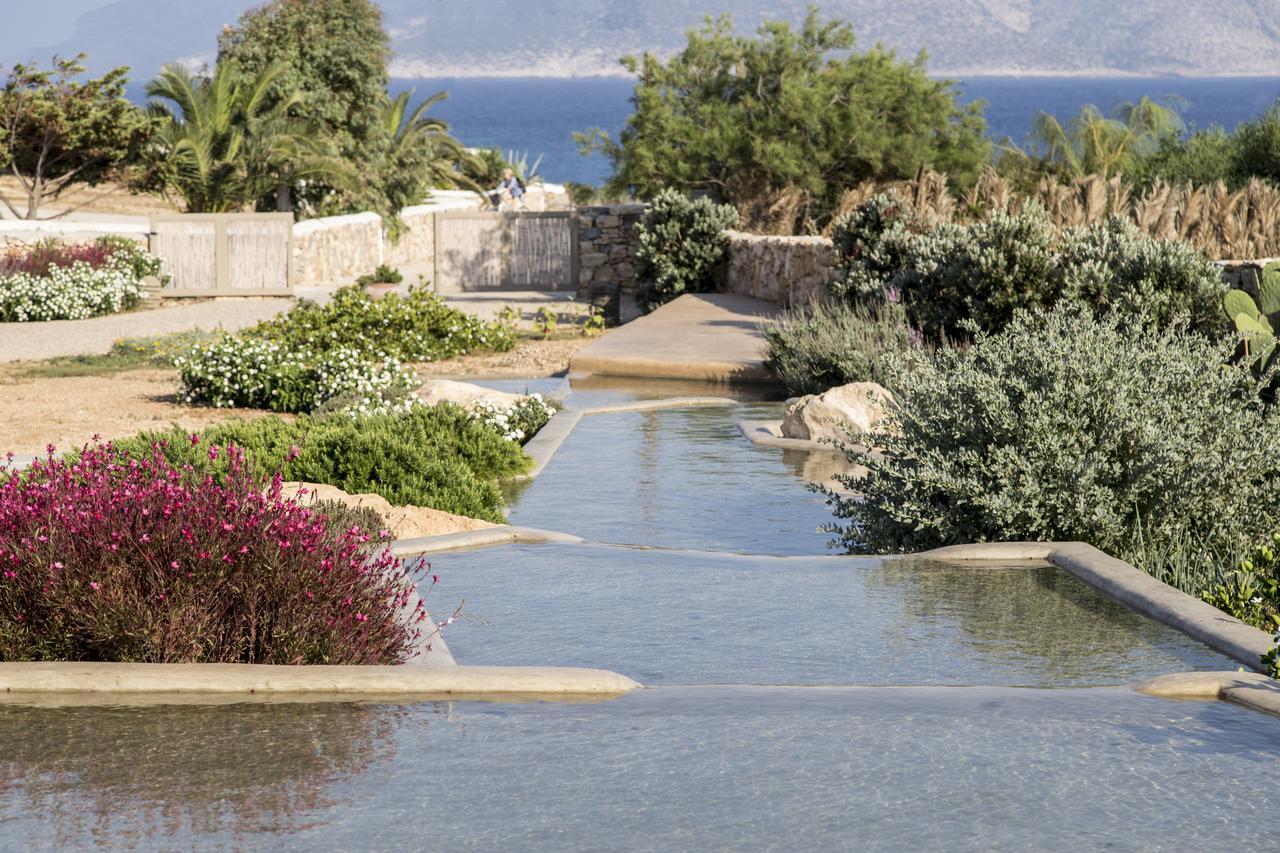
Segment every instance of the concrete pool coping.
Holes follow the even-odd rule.
[[[568,534],[531,528],[507,526],[489,528],[394,541],[390,545],[393,555],[399,558],[419,557],[429,554],[505,544],[541,544],[546,543],[581,544],[586,541],[580,537]]]
[[[567,406],[556,413],[523,448],[525,453],[535,461],[533,467],[524,474],[509,478],[515,481],[534,479],[543,471],[583,418],[589,416],[688,408],[733,407],[738,405],[737,401],[727,397],[684,396],[680,397],[644,400],[582,408]]]
[[[904,557],[955,562],[979,560],[1000,561],[1044,560],[1055,565],[1111,598],[1146,616],[1176,629],[1253,670],[1261,670],[1260,658],[1276,644],[1270,634],[1244,623],[1208,604],[1162,582],[1133,566],[1083,542],[1008,542],[948,546]]]
[[[272,698],[311,701],[359,699],[366,696],[407,698],[568,697],[617,697],[642,686],[630,678],[607,670],[570,667],[351,665],[186,664],[78,662],[39,662],[35,663],[0,663],[0,703],[20,702],[29,697],[69,696],[82,703],[97,698],[129,696],[153,699],[217,697]]]

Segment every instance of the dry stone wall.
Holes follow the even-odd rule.
[[[820,293],[833,274],[835,262],[835,251],[831,240],[823,237],[789,237],[756,235],[739,232],[729,232],[729,253],[723,286],[724,291],[749,296],[782,305],[804,305]]]
[[[579,294],[592,299],[602,295],[632,294],[635,290],[635,271],[636,228],[648,207],[643,204],[622,204],[578,207],[579,275]]]

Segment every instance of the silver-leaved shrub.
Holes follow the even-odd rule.
[[[1258,395],[1260,381],[1244,368],[1228,365],[1233,345],[1174,329],[1157,329],[1112,315],[1098,319],[1078,306],[1063,304],[1047,312],[1020,312],[1000,334],[977,333],[970,348],[892,353],[884,361],[898,406],[872,433],[854,439],[880,452],[845,451],[851,461],[867,467],[866,478],[844,482],[859,498],[828,492],[839,523],[831,526],[838,543],[853,553],[911,552],[956,543],[1011,540],[1082,540],[1124,558],[1140,545],[1194,541],[1210,551],[1231,552],[1271,534],[1280,509],[1280,416],[1268,412]]]

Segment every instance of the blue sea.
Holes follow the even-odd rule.
[[[451,97],[432,111],[451,123],[454,135],[471,147],[496,147],[528,155],[530,162],[542,156],[540,172],[548,181],[599,184],[609,176],[609,163],[603,156],[581,157],[571,133],[598,126],[616,136],[631,111],[632,80],[617,78],[580,78],[576,79],[442,78],[393,81],[393,93],[413,87],[421,97],[445,90]],[[1173,95],[1185,100],[1184,120],[1192,127],[1205,128],[1215,124],[1229,129],[1257,115],[1280,98],[1280,78],[1220,78],[1152,77],[1098,78],[974,77],[958,81],[964,101],[984,100],[989,132],[994,139],[1008,138],[1019,144],[1026,140],[1035,114],[1045,110],[1064,120],[1077,113],[1084,104],[1094,104],[1107,113],[1119,103],[1147,95],[1157,98]]]

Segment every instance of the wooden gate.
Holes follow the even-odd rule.
[[[151,226],[150,251],[162,259],[162,272],[171,277],[164,293],[176,296],[280,296],[293,294],[292,213],[233,214],[182,214],[153,217]]]
[[[448,293],[519,290],[576,291],[578,272],[576,214],[571,211],[541,212],[493,212],[450,211],[435,214],[434,286],[438,292]]]

